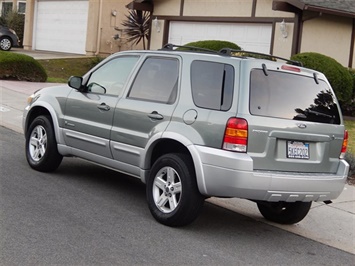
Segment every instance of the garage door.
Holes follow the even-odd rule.
[[[71,1],[67,0],[62,1],[40,0],[36,2],[36,12],[34,28],[34,48],[37,50],[64,52],[81,54],[85,54],[88,14],[88,0]]]
[[[272,24],[238,23],[220,23],[174,22],[170,22],[169,38],[169,42],[175,44],[185,44],[189,42],[201,40],[221,40],[230,41],[237,44],[245,50],[246,50],[264,53],[270,53],[270,49],[272,30]]]

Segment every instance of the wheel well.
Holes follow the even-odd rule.
[[[7,35],[4,35],[0,37],[0,40],[5,38],[10,40],[10,41],[13,46],[13,41],[11,37]]]
[[[163,139],[158,142],[154,147],[151,154],[149,166],[151,167],[158,158],[163,155],[169,153],[180,153],[187,154],[190,158],[192,160],[191,154],[190,153],[186,147],[182,144],[181,143],[171,139]]]
[[[41,115],[43,115],[48,116],[53,126],[52,118],[49,111],[46,108],[38,106],[31,109],[31,111],[28,115],[28,116],[25,127],[25,132],[27,132],[28,128],[31,124],[35,118]]]

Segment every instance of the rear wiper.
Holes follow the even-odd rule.
[[[305,113],[308,114],[313,114],[317,116],[320,116],[329,118],[334,119],[335,117],[336,116],[329,115],[321,112],[310,110],[306,110]]]

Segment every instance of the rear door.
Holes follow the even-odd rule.
[[[337,171],[344,133],[344,127],[341,123],[340,111],[333,92],[326,80],[319,75],[300,68],[276,65],[271,63],[265,65],[264,70],[260,65],[251,67],[250,72],[249,111],[250,115],[247,119],[249,124],[248,153],[253,159],[255,170],[332,173]]]
[[[115,110],[112,130],[111,135],[111,148],[114,159],[118,160],[121,162],[136,166],[139,166],[140,153],[145,147],[151,137],[163,133],[169,123],[177,102],[177,98],[179,77],[180,59],[178,57],[164,56],[147,56],[141,66],[126,96],[121,99],[118,103]]]

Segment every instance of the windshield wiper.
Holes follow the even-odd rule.
[[[317,116],[328,117],[326,118],[334,119],[335,117],[336,116],[326,114],[321,112],[311,110],[307,110],[306,109],[305,114],[309,115],[307,114],[313,114]]]

